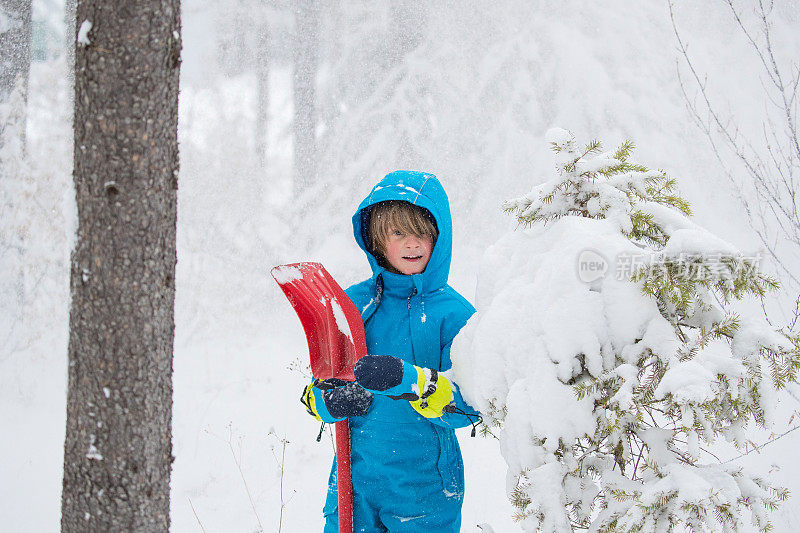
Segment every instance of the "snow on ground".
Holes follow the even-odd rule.
[[[308,512],[322,505],[331,444],[327,437],[320,443],[315,442],[318,427],[314,420],[306,415],[297,400],[306,380],[300,372],[290,370],[290,365],[307,349],[299,324],[286,301],[282,314],[265,323],[258,335],[248,338],[221,338],[199,343],[190,338],[177,338],[175,361],[174,441],[176,461],[174,465],[172,515],[174,532],[196,530],[201,522],[208,531],[254,531],[260,523],[267,530],[276,530],[281,510],[281,489],[284,503],[283,530],[317,530],[321,528],[321,512]],[[322,481],[316,485],[308,481],[316,478]],[[276,306],[285,303],[275,299]]]

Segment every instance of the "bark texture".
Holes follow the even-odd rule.
[[[78,211],[78,231],[71,261],[71,296],[67,414],[62,502],[62,531],[169,531],[169,485],[172,457],[171,439],[174,276],[176,259],[175,241],[178,167],[177,110],[180,56],[180,0],[135,0],[124,2],[82,0],[77,7],[75,35],[88,37],[88,44],[77,43],[75,57],[74,178]]]

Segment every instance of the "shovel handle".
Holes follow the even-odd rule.
[[[337,466],[338,510],[339,533],[353,533],[353,510],[351,464],[349,425],[349,420],[346,419],[335,423]]]

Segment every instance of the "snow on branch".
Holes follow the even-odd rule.
[[[466,398],[481,411],[490,426],[501,427],[501,449],[508,468],[508,493],[524,531],[669,531],[683,525],[695,531],[740,531],[748,514],[760,530],[769,528],[769,514],[789,493],[735,464],[723,464],[706,449],[719,437],[743,448],[748,423],[774,428],[777,391],[796,379],[800,362],[800,338],[768,327],[763,318],[736,315],[727,304],[748,294],[763,298],[779,284],[758,270],[759,257],[745,254],[690,220],[691,208],[676,190],[676,179],[629,161],[634,145],[627,141],[614,152],[602,152],[600,142],[594,140],[581,149],[571,133],[555,128],[546,135],[556,159],[557,175],[503,206],[523,227],[504,236],[486,251],[480,270],[476,314],[453,344],[454,373]]]

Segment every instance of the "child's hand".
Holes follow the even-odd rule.
[[[371,406],[373,394],[355,383],[333,378],[326,380],[314,380],[304,388],[300,401],[306,406],[307,412],[318,420],[328,423],[339,421],[352,417],[365,415]]]
[[[408,400],[413,408],[423,416],[427,418],[436,418],[442,416],[444,407],[452,401],[452,388],[449,380],[434,370],[418,367],[393,356],[373,355],[368,355],[356,362],[354,371],[357,382],[365,389],[389,396],[394,399]]]

